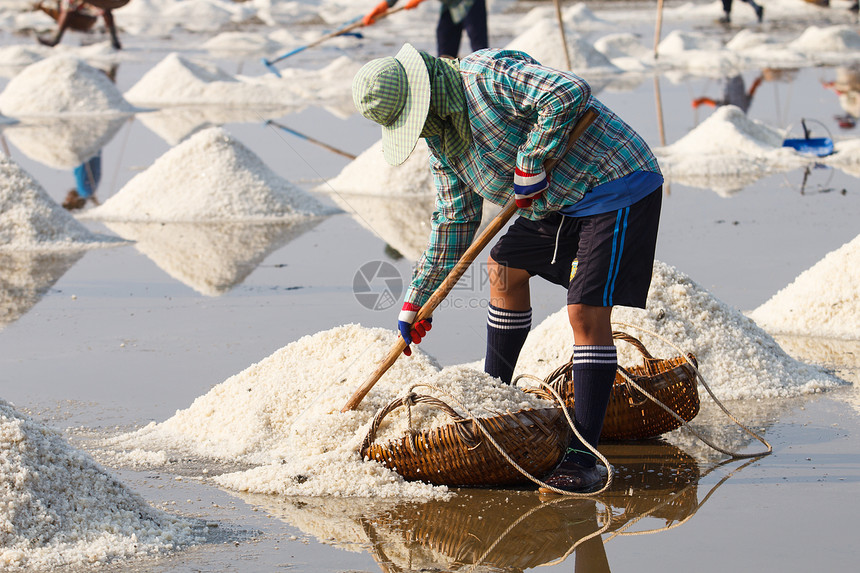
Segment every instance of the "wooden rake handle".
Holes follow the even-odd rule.
[[[450,272],[425,303],[420,308],[413,323],[429,318],[437,307],[447,296],[467,269],[492,239],[507,223],[517,210],[516,201],[512,200],[505,207],[470,245]],[[359,387],[341,410],[343,412],[355,409],[374,385],[396,361],[407,345],[403,338],[398,336],[397,342],[370,377]],[[565,151],[559,157],[563,156],[596,118],[598,114],[590,108],[585,111],[572,130]],[[558,162],[560,158],[553,158],[546,162],[545,169],[548,173]]]

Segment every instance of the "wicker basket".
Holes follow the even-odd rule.
[[[686,421],[690,421],[698,414],[700,403],[697,387],[696,360],[692,354],[666,359],[655,359],[639,340],[623,332],[613,332],[613,338],[632,344],[643,356],[644,364],[627,369],[619,368],[645,390]],[[653,438],[680,427],[682,423],[658,405],[635,389],[619,372],[616,377],[600,437],[601,441],[610,440],[637,440]],[[569,408],[573,408],[574,392],[572,374],[572,363],[568,363],[550,374],[545,380],[563,397]],[[550,399],[549,393],[543,388],[526,390]]]
[[[376,460],[411,481],[419,480],[438,485],[461,486],[509,486],[530,483],[527,477],[515,468],[486,437],[473,420],[463,418],[448,405],[434,397],[412,394],[395,400],[378,412],[360,450],[363,457]],[[481,418],[480,422],[507,455],[531,475],[542,477],[554,469],[566,451],[571,432],[561,407],[541,409],[527,409]],[[384,417],[398,407],[410,407],[416,403],[424,403],[447,413],[453,422],[444,426],[412,434],[380,444],[375,442],[378,427]]]

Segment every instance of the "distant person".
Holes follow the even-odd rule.
[[[764,74],[760,75],[756,78],[748,91],[745,86],[745,82],[742,75],[738,74],[727,79],[724,86],[723,99],[717,100],[707,97],[700,97],[692,101],[693,108],[697,108],[703,105],[708,105],[714,107],[719,107],[725,105],[733,105],[739,108],[745,113],[748,111],[755,93],[764,80]]]
[[[101,149],[96,155],[84,162],[74,169],[74,173],[76,184],[76,188],[69,190],[61,206],[70,211],[74,210],[81,209],[85,206],[88,200],[98,205],[98,201],[95,195],[97,189],[101,178]]]
[[[454,58],[458,57],[463,31],[465,30],[469,38],[472,52],[489,47],[487,17],[486,0],[442,0],[442,6],[436,31],[437,45],[437,55],[441,57],[446,56]],[[390,8],[394,6],[398,0],[382,0],[373,10],[364,17],[363,24],[368,25],[373,24],[376,18],[385,13]],[[425,0],[408,0],[405,9],[413,9]]]
[[[99,15],[103,18],[105,26],[111,37],[111,46],[119,51],[122,47],[118,35],[112,11],[126,5],[130,0],[57,0],[49,5],[43,0],[35,6],[56,20],[58,28],[52,38],[37,37],[40,43],[47,46],[54,46],[59,44],[64,33],[67,29],[82,31],[87,31],[91,29]]]
[[[733,0],[722,0],[724,14],[718,21],[723,24],[729,24],[731,21],[731,13]],[[763,22],[764,7],[752,0],[743,0],[747,3],[754,9],[758,23]]]

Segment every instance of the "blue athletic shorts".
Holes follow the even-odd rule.
[[[652,274],[662,199],[662,187],[628,207],[606,213],[579,217],[570,217],[555,213],[539,221],[532,221],[522,217],[518,218],[492,248],[491,257],[503,266],[525,270],[568,289],[567,304],[583,304],[600,307],[615,306],[645,307]]]

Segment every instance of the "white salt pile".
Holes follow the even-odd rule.
[[[852,139],[848,140],[842,140],[834,142],[834,147],[835,153],[827,157],[821,158],[821,162],[840,169],[851,175],[860,176],[860,139]]]
[[[425,141],[420,138],[416,148],[406,161],[398,166],[392,166],[384,160],[381,140],[366,150],[344,168],[336,177],[317,187],[315,191],[328,194],[337,205],[352,215],[356,221],[410,260],[417,260],[426,247],[430,229],[430,221],[435,208],[435,186],[429,164],[429,150]],[[498,213],[499,207],[485,202],[483,209],[483,225]]]
[[[405,483],[399,475],[374,462],[361,460],[358,449],[376,412],[416,383],[429,383],[446,392],[417,387],[416,393],[436,395],[465,415],[463,406],[477,416],[494,415],[500,411],[547,406],[545,402],[502,384],[483,373],[463,367],[440,369],[429,357],[416,348],[412,357],[399,359],[368,393],[357,410],[341,414],[340,409],[386,356],[398,336],[391,331],[346,325],[299,339],[220,384],[169,419],[116,439],[112,445],[149,450],[179,450],[223,461],[265,464],[253,469],[219,476],[216,480],[222,486],[241,491],[287,495],[366,497],[432,497],[446,494],[446,489],[419,483]],[[407,428],[406,411],[399,408],[386,417],[376,438],[382,441],[399,438]],[[412,413],[412,427],[418,430],[451,423],[445,413],[417,406]]]
[[[587,76],[618,73],[620,69],[613,65],[608,58],[599,52],[589,43],[571,31],[565,34],[571,66],[568,68],[560,33],[556,22],[546,19],[536,23],[506,45],[506,49],[523,51],[545,66],[563,70],[568,69],[574,70],[578,75]]]
[[[773,338],[740,312],[720,301],[687,276],[670,266],[657,261],[655,265],[646,310],[618,306],[613,312],[613,322],[629,324],[657,334],[672,344],[632,328],[616,325],[616,330],[625,331],[642,341],[653,356],[660,358],[674,357],[682,353],[692,352],[697,358],[700,372],[720,400],[734,400],[787,397],[817,392],[839,386],[845,383],[821,368],[808,365],[793,359],[780,348]],[[573,339],[566,308],[549,317],[529,334],[516,371],[544,377],[571,358]],[[622,366],[642,364],[641,354],[627,343],[618,340],[619,362]]]
[[[54,56],[30,65],[13,78],[0,95],[0,112],[12,116],[53,115],[60,114],[126,114],[135,112],[135,108],[129,104],[108,77],[103,72],[79,59],[66,56]]]
[[[200,132],[162,155],[145,171],[134,177],[117,193],[100,206],[86,212],[81,217],[113,221],[172,222],[282,220],[324,215],[331,213],[319,201],[275,173],[254,153],[220,128],[211,128]]]
[[[800,51],[818,54],[825,52],[855,52],[860,49],[860,35],[851,25],[842,25],[822,28],[815,26],[808,26],[800,36],[788,45]]]
[[[393,166],[386,162],[382,150],[382,140],[378,141],[359,155],[335,177],[317,187],[316,192],[357,193],[390,197],[399,195],[412,197],[425,194],[435,195],[435,188],[432,173],[429,167],[429,150],[425,140],[421,138],[410,156],[401,165]]]
[[[31,45],[13,45],[0,47],[0,76],[11,78],[19,73],[21,69],[38,61],[46,57],[51,54],[51,48],[36,44]]]
[[[273,74],[256,77],[234,76],[207,62],[190,60],[173,52],[143,75],[140,80],[125,93],[127,100],[142,105],[183,105],[196,104],[265,108],[270,107],[281,108],[289,106],[295,109],[308,105],[334,105],[339,109],[349,104],[350,113],[354,113],[349,85],[360,64],[345,57],[338,58],[320,70],[289,68],[281,69],[281,79]]]
[[[266,56],[276,51],[281,45],[260,34],[233,31],[221,33],[204,42],[201,47],[211,53],[235,57]]]
[[[0,399],[0,500],[3,510],[0,520],[0,565],[6,570],[32,570],[99,564],[125,559],[170,552],[199,541],[192,523],[156,510],[110,475],[88,455],[71,447],[58,433],[17,412],[11,404]]]
[[[256,224],[232,223],[127,223],[111,222],[105,223],[109,229],[126,239],[135,241],[135,248],[153,261],[169,275],[206,296],[220,296],[228,292],[243,281],[268,255],[319,224],[322,219],[315,217],[285,222]]]
[[[8,252],[26,250],[66,250],[91,248],[118,244],[123,242],[116,238],[92,233],[48,196],[44,189],[27,173],[10,159],[0,157],[0,252]]]
[[[790,284],[778,292],[770,299],[750,313],[749,317],[766,330],[773,333],[860,340],[860,235],[838,249],[829,253],[820,261],[802,273]]]
[[[612,64],[623,70],[632,72],[645,70],[651,68],[653,59],[652,51],[643,45],[637,35],[629,33],[615,33],[601,37],[594,42],[594,49],[606,56]]]
[[[346,166],[337,176],[318,186],[315,190],[322,193],[327,193],[338,206],[353,215],[354,219],[410,260],[417,260],[425,249],[429,233],[429,221],[435,206],[435,188],[429,164],[429,150],[424,139],[419,139],[414,151],[404,163],[398,166],[392,166],[385,161],[382,150],[382,140],[378,141]]]
[[[760,121],[748,118],[739,107],[731,105],[724,105],[715,110],[706,120],[675,143],[667,146],[653,149],[669,182],[709,182],[718,193],[734,190],[733,181],[796,168],[809,163],[810,159],[787,147],[782,147],[783,134]]]

